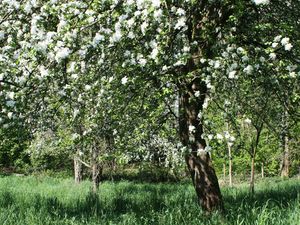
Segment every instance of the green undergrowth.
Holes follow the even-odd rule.
[[[7,225],[17,225],[76,224],[126,224],[130,225],[155,224],[169,225],[180,224],[252,224],[293,224],[299,224],[300,218],[300,179],[285,180],[275,179],[267,179],[259,183],[256,188],[256,194],[252,196],[248,195],[248,188],[245,184],[230,188],[222,188],[226,211],[225,215],[218,214],[204,215],[197,204],[194,189],[190,183],[160,183],[154,184],[123,181],[102,183],[99,191],[96,196],[90,193],[91,182],[85,181],[78,185],[74,185],[73,180],[45,177],[30,177],[1,176],[0,181],[0,224]]]

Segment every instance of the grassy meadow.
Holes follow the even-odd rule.
[[[140,225],[145,224],[160,224],[164,225],[187,224],[191,225],[202,224],[259,224],[263,225],[270,224],[298,225],[300,221],[300,179],[283,180],[279,179],[266,179],[257,184],[255,196],[248,196],[248,187],[245,183],[232,188],[222,187],[226,211],[225,215],[215,214],[208,216],[202,213],[196,202],[195,193],[192,186],[189,182],[177,183],[162,183],[154,184],[123,181],[102,183],[97,196],[90,194],[90,181],[85,181],[75,186],[72,179],[62,179],[46,177],[32,177],[0,176],[0,225],[17,225],[76,224],[95,224],[99,225],[114,224]]]

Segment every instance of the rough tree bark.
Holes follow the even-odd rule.
[[[180,92],[179,111],[179,133],[182,144],[191,150],[185,156],[186,163],[192,179],[194,187],[196,191],[199,203],[204,211],[210,212],[217,209],[224,210],[222,198],[217,177],[211,161],[209,153],[205,151],[206,143],[202,136],[203,132],[203,128],[202,123],[198,115],[203,108],[203,104],[205,100],[207,88],[205,83],[198,78],[195,78],[188,86],[187,90]],[[197,97],[193,94],[198,91],[200,92],[200,96]]]
[[[205,78],[201,75],[208,65],[204,65],[200,62],[202,58],[206,59],[210,59],[214,57],[213,49],[218,39],[218,32],[214,32],[215,28],[224,26],[227,22],[231,14],[231,7],[223,7],[220,1],[194,1],[191,8],[187,21],[187,29],[184,31],[188,39],[189,43],[199,43],[197,48],[191,48],[191,57],[183,67],[176,69],[175,73],[179,74],[178,78],[179,98],[179,134],[182,144],[190,150],[186,155],[185,160],[193,181],[194,186],[197,194],[199,203],[204,211],[211,211],[217,209],[224,210],[223,203],[218,181],[209,153],[205,151],[206,147],[206,143],[203,137],[203,127],[198,114],[202,111],[207,93],[207,87],[205,83]],[[206,26],[209,20],[210,25]],[[169,46],[172,48],[172,41]]]

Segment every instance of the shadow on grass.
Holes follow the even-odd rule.
[[[0,207],[6,207],[14,204],[18,208],[32,207],[37,211],[41,211],[54,217],[65,218],[86,218],[95,217],[100,219],[117,220],[122,214],[133,213],[137,217],[150,217],[152,212],[159,212],[167,209],[167,207],[178,207],[183,211],[188,210],[183,203],[193,204],[194,199],[187,199],[190,201],[186,202],[186,196],[181,195],[188,189],[182,188],[178,191],[178,185],[140,185],[129,183],[123,186],[119,186],[115,189],[113,189],[111,195],[102,197],[96,194],[90,193],[82,199],[78,199],[73,202],[64,203],[56,197],[48,197],[35,194],[30,200],[30,202],[20,201],[7,190],[0,192]],[[299,200],[300,186],[300,182],[284,186],[280,186],[262,190],[257,192],[254,196],[249,195],[246,189],[242,190],[236,188],[224,190],[224,198],[225,206],[232,217],[235,217],[234,212],[242,210],[246,214],[251,207],[264,207],[268,201],[268,207],[288,208],[294,201]],[[174,202],[174,206],[166,203],[166,198],[173,194],[177,195]]]
[[[228,189],[225,193],[224,197],[225,207],[231,210],[235,210],[242,207],[265,207],[267,203],[269,208],[276,207],[283,208],[287,208],[298,199],[299,202],[300,190],[300,182],[284,186],[276,185],[273,188],[274,183],[269,183],[267,187],[262,190],[257,190],[253,196],[248,192],[248,188],[243,191],[239,191],[238,188],[232,188],[232,190]]]

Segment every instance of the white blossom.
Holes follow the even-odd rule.
[[[248,118],[247,118],[243,121],[247,124],[251,124],[252,121]]]
[[[15,101],[11,100],[7,101],[6,102],[6,106],[10,107],[14,107],[15,105]]]
[[[222,54],[221,54],[223,58],[228,58],[229,56],[230,55],[226,52],[222,52]]]
[[[253,66],[249,65],[245,68],[244,68],[243,72],[245,72],[245,73],[250,75],[251,73],[252,75],[253,70]]]
[[[13,116],[13,112],[8,112],[7,115],[10,120]]]
[[[196,128],[195,126],[191,125],[189,125],[188,129],[190,130],[188,131],[192,133],[195,132]]]
[[[237,139],[233,136],[230,136],[229,141],[231,142],[233,142]]]
[[[289,43],[285,45],[284,48],[286,51],[290,51],[292,49],[293,45]]]
[[[242,62],[245,62],[249,61],[249,57],[245,55],[242,57]]]
[[[227,98],[224,102],[225,107],[226,106],[229,106],[231,103]]]
[[[234,79],[237,72],[238,71],[232,70],[234,71],[230,71],[228,77],[230,79]]]
[[[284,46],[288,44],[290,39],[287,37],[286,37],[281,40],[281,44]]]
[[[150,57],[153,59],[156,59],[159,52],[157,48],[154,48],[151,53]]]
[[[237,53],[240,54],[245,54],[246,53],[245,49],[241,48],[243,47],[238,47],[237,49]]]
[[[135,34],[131,31],[130,31],[127,36],[129,37],[127,38],[134,39],[135,38]]]
[[[177,22],[175,26],[175,29],[181,29],[181,28],[186,26],[186,18],[184,17],[180,17]]]
[[[131,18],[127,21],[127,25],[130,27],[132,27],[135,23],[135,19],[133,17]]]
[[[205,109],[208,107],[208,104],[210,100],[210,98],[207,97],[207,99],[206,97],[202,106],[204,110]]]
[[[153,15],[155,19],[160,20],[161,16],[162,18],[163,12],[161,9],[157,9],[159,10],[155,10]]]
[[[291,78],[296,78],[297,74],[293,71],[294,72],[290,72],[289,75]]]
[[[282,37],[283,36],[279,35],[274,38],[274,42],[280,42],[280,41]]]
[[[178,8],[176,12],[176,14],[180,16],[184,16],[186,13],[184,9],[180,8]]]
[[[114,79],[114,77],[113,76],[109,77],[109,78],[108,82],[111,83]]]
[[[75,108],[73,114],[73,118],[76,118],[80,111],[78,108]]]
[[[128,82],[128,78],[126,76],[121,79],[121,83],[124,85]]]
[[[255,4],[260,5],[264,5],[269,4],[269,0],[253,0]]]
[[[121,30],[116,30],[116,31],[112,36],[110,39],[111,42],[116,42],[120,41],[122,37],[122,33]]]
[[[78,74],[72,74],[71,77],[72,79],[76,80],[78,78]]]
[[[259,59],[260,61],[260,62],[264,63],[266,60],[262,55]]]
[[[160,8],[161,1],[159,0],[151,0],[153,6],[158,8],[159,6]]]
[[[276,58],[277,57],[275,53],[270,53],[269,56],[271,60],[275,60]]]
[[[210,134],[207,136],[209,140],[212,140],[213,139],[213,135],[211,134]]]
[[[141,30],[143,35],[145,35],[147,27],[148,27],[148,23],[147,22],[143,22],[141,26]]]
[[[228,131],[224,131],[224,137],[227,139],[231,138],[230,137],[230,133]]]
[[[85,85],[85,88],[83,88],[87,91],[91,90],[91,86],[89,85]]]
[[[223,140],[223,135],[218,133],[216,136],[217,139],[219,140]]]
[[[48,68],[47,70],[44,66],[40,66],[39,70],[40,72],[41,77],[45,77],[48,76],[49,73]]]
[[[216,69],[220,68],[220,64],[221,65],[219,60],[216,60],[214,64],[214,68]]]
[[[64,59],[68,57],[70,55],[71,51],[69,48],[65,47],[61,48],[60,47],[56,53],[55,58],[57,62],[59,62]]]
[[[98,33],[97,32],[93,40],[92,44],[95,48],[99,43],[99,42],[104,40],[106,38],[104,36]]]
[[[139,63],[141,66],[145,66],[147,62],[147,60],[143,58],[141,58],[139,59]]]
[[[15,93],[13,92],[7,92],[6,96],[8,97],[6,98],[13,99],[14,99]]]

